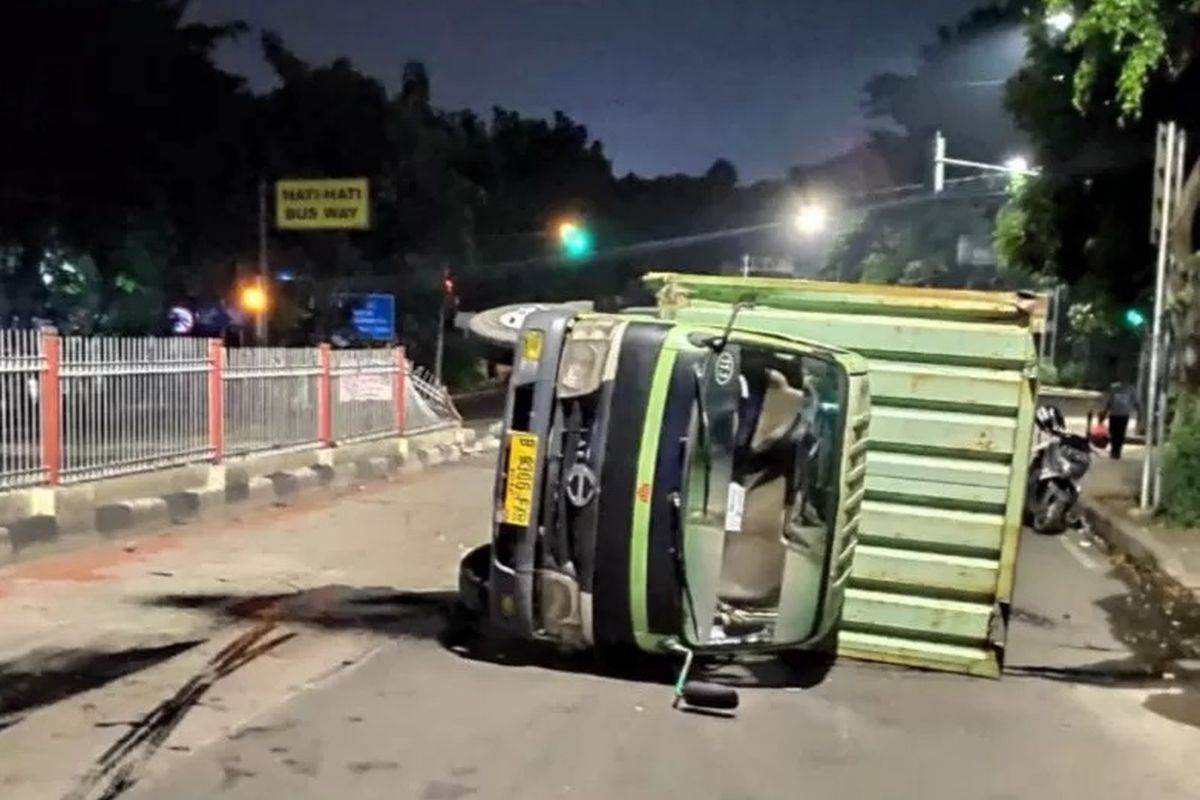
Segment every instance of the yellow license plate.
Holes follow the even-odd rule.
[[[519,526],[528,526],[533,515],[533,501],[537,467],[538,437],[533,434],[512,432],[509,439],[507,473],[504,501],[504,516],[507,523]]]
[[[535,363],[539,361],[542,353],[543,339],[543,332],[536,330],[531,330],[526,332],[523,338],[523,359],[528,362]]]

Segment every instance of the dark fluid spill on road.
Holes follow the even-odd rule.
[[[1096,603],[1106,613],[1113,635],[1128,648],[1132,655],[1122,663],[1126,669],[1142,672],[1165,690],[1148,698],[1143,706],[1148,710],[1173,721],[1200,728],[1200,671],[1193,666],[1200,658],[1200,602],[1192,592],[1162,573],[1123,558],[1113,561],[1113,575],[1128,587],[1128,593],[1104,598]]]
[[[153,647],[142,647],[113,652],[102,652],[71,650],[39,655],[0,665],[0,728],[15,723],[23,713],[105,685],[133,673],[149,668],[201,644],[203,640],[189,640]]]

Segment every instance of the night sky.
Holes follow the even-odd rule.
[[[495,104],[533,115],[548,115],[558,108],[582,123],[603,142],[617,172],[634,171],[642,175],[703,171],[719,156],[733,161],[743,181],[782,176],[790,165],[817,161],[845,150],[861,138],[866,125],[859,108],[861,85],[872,73],[911,69],[919,46],[933,37],[937,25],[952,22],[981,0],[335,0],[194,0],[193,15],[208,20],[236,18],[279,31],[296,54],[315,63],[346,55],[362,70],[396,86],[404,60],[423,59],[430,70],[435,104],[444,109],[471,108],[486,113]],[[222,66],[248,76],[257,90],[270,86],[270,75],[258,55],[256,34],[220,53]]]

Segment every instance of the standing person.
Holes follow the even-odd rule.
[[[1108,421],[1110,440],[1110,454],[1113,459],[1120,459],[1122,450],[1131,416],[1136,412],[1138,404],[1135,389],[1120,381],[1116,381],[1111,385],[1106,394],[1104,408],[1101,415],[1101,422]]]

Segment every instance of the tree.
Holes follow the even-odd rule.
[[[916,71],[908,74],[884,73],[870,78],[864,86],[863,110],[868,118],[900,130],[920,153],[915,172],[896,175],[898,183],[926,180],[929,148],[935,131],[942,130],[960,157],[998,163],[1022,138],[1004,108],[997,78],[1002,79],[1018,65],[1008,41],[1025,11],[1026,0],[1004,0],[989,3],[969,12],[953,25],[939,28],[933,41],[921,47]]]
[[[952,26],[939,29],[934,40],[922,48],[916,70],[909,74],[886,73],[872,77],[864,86],[863,112],[881,125],[864,148],[867,164],[881,164],[886,181],[860,186],[865,193],[895,185],[910,187],[916,195],[929,180],[931,147],[935,132],[942,131],[959,157],[997,163],[1021,141],[1004,106],[993,76],[1003,72],[1008,51],[1007,42],[1023,13],[1022,2],[1008,0],[979,7]],[[866,213],[841,236],[823,273],[829,277],[886,283],[981,288],[995,288],[1028,281],[1019,269],[999,270],[989,263],[959,262],[960,244],[973,245],[990,240],[996,213],[1004,203],[993,184],[985,181],[970,190],[944,196],[943,201],[888,204]],[[846,175],[837,174],[837,184],[847,184]]]
[[[1152,286],[1152,253],[1147,240],[1153,148],[1153,126],[1158,120],[1175,119],[1186,129],[1200,124],[1200,111],[1194,103],[1200,84],[1195,62],[1200,26],[1200,3],[1195,0],[1094,0],[1082,6],[1065,39],[1059,42],[1035,25],[1029,28],[1031,50],[1027,65],[1009,87],[1008,99],[1021,124],[1034,136],[1047,171],[1013,202],[1020,207],[1027,223],[1020,243],[1064,275],[1103,286],[1122,300],[1148,296]],[[1179,464],[1196,464],[1200,456],[1191,450],[1198,438],[1190,433],[1200,422],[1200,312],[1196,312],[1200,271],[1192,235],[1196,203],[1183,204],[1184,218],[1175,218],[1173,242],[1178,266],[1169,297],[1170,324],[1179,349],[1175,424],[1171,432],[1173,456]],[[1185,197],[1200,194],[1200,172],[1194,166]],[[1064,0],[1049,0],[1048,10],[1074,10],[1077,4]],[[1034,223],[1035,204],[1054,224]],[[1167,510],[1182,507],[1168,485]],[[1189,487],[1197,476],[1186,475],[1178,486]]]
[[[175,257],[198,258],[229,243],[229,211],[236,209],[247,152],[248,99],[239,80],[214,67],[211,56],[216,45],[241,31],[240,24],[208,25],[184,22],[188,3],[177,0],[17,0],[0,9],[0,69],[7,78],[0,89],[0,107],[5,109],[0,131],[0,244],[16,254],[2,276],[16,313],[26,318],[41,312],[57,292],[52,275],[61,265],[60,253],[70,252],[93,264],[98,315],[113,325],[137,327],[160,310],[160,298],[184,275],[169,269]],[[155,260],[152,264],[126,258],[133,252]]]

